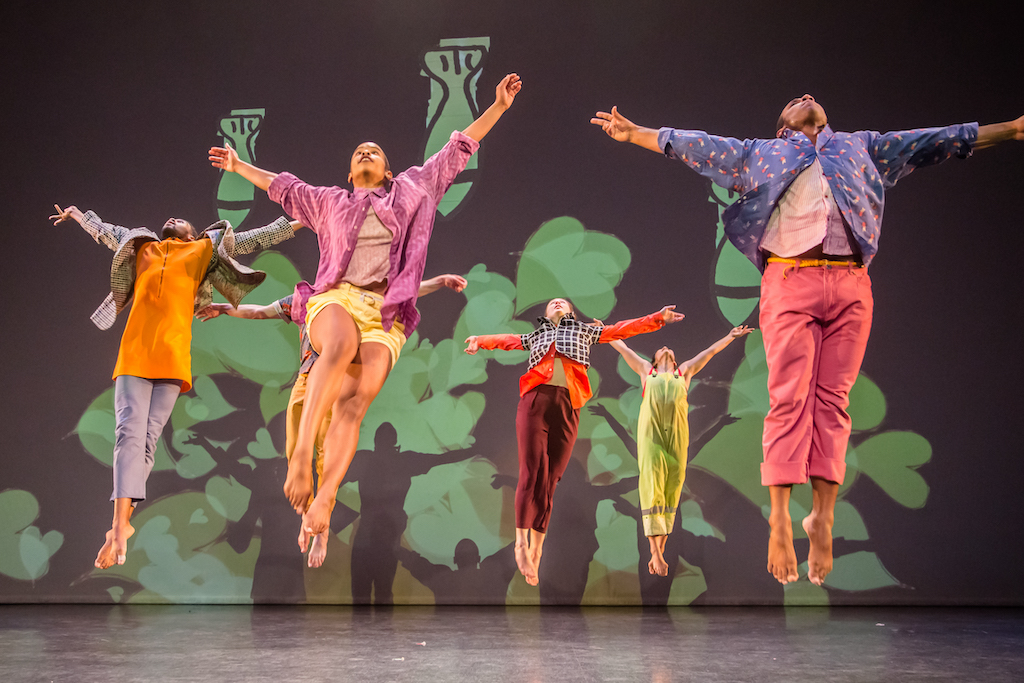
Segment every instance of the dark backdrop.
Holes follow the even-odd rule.
[[[65,4],[7,2],[4,11],[3,191],[5,212],[3,384],[0,430],[0,490],[29,490],[39,503],[38,529],[65,534],[44,575],[32,581],[0,573],[0,595],[9,600],[108,599],[106,592],[82,588],[109,517],[109,469],[87,456],[73,430],[90,401],[109,387],[121,323],[104,333],[88,317],[108,290],[109,254],[72,226],[47,224],[53,202],[91,208],[121,225],[158,225],[171,215],[212,223],[218,174],[205,159],[220,117],[236,107],[265,107],[258,164],[320,184],[344,184],[349,151],[366,138],[381,142],[396,170],[421,162],[429,84],[419,73],[422,51],[446,37],[490,37],[478,100],[487,107],[499,77],[514,69],[525,79],[522,94],[483,144],[480,178],[459,212],[436,227],[426,271],[466,273],[477,262],[512,279],[526,240],[544,221],[566,214],[625,243],[633,257],[608,320],[633,317],[675,302],[688,318],[672,339],[695,351],[728,331],[709,289],[716,217],[705,182],[686,168],[635,147],[615,144],[587,122],[594,111],[616,105],[641,125],[697,128],[740,137],[771,136],[780,106],[807,91],[823,104],[834,128],[889,130],[966,121],[999,122],[1024,114],[1019,85],[1019,8],[1004,4],[998,17],[977,6],[944,9],[936,3],[499,2],[379,0],[362,3],[300,1]],[[884,391],[889,428],[917,433],[931,443],[933,457],[917,471],[931,488],[925,506],[908,510],[866,478],[848,494],[871,533],[872,549],[900,585],[866,592],[831,591],[832,602],[1021,603],[1021,517],[1014,506],[1024,471],[1014,426],[1022,410],[1018,263],[1022,245],[1018,192],[1024,172],[1024,144],[1011,143],[911,175],[889,194],[880,254],[874,262],[875,322],[863,372]],[[491,364],[475,439],[506,455],[492,458],[498,471],[513,475],[511,416],[520,366]],[[440,294],[423,303],[422,335],[435,341],[451,336],[461,304]],[[314,276],[317,252],[312,234],[302,234],[279,248],[307,278]],[[758,514],[749,537],[730,537],[743,561],[761,563],[767,530]],[[594,354],[609,394],[624,391],[610,348]],[[278,209],[259,191],[246,228],[274,219]],[[783,593],[768,590],[719,594],[719,601],[779,601]],[[155,481],[158,495],[178,489]]]

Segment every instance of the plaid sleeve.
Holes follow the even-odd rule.
[[[102,244],[115,252],[129,231],[127,228],[102,221],[94,211],[90,210],[83,215],[82,228],[98,243]]]
[[[581,327],[587,343],[590,345],[594,345],[600,342],[602,331],[604,326],[600,324],[583,323]]]
[[[276,244],[294,237],[294,231],[288,219],[282,216],[273,222],[265,226],[235,234],[234,250],[233,255],[239,255],[248,254],[266,249]]]

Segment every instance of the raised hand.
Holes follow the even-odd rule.
[[[598,111],[591,120],[591,124],[600,125],[606,134],[607,134],[615,140],[621,142],[628,142],[632,141],[633,134],[637,131],[639,127],[627,118],[618,113],[617,108],[613,106],[611,113]]]
[[[226,303],[211,303],[211,304],[203,308],[196,312],[195,316],[204,322],[219,316],[219,315],[228,313],[231,305]]]
[[[685,315],[674,311],[675,305],[664,306],[659,313],[666,324],[667,323],[674,323],[683,320]]]
[[[495,104],[506,110],[510,107],[514,100],[516,95],[522,89],[522,79],[515,73],[510,73],[503,78],[496,87]]]
[[[72,205],[68,206],[66,209],[62,209],[58,204],[54,204],[54,207],[57,213],[48,218],[53,221],[55,226],[62,222],[69,220],[81,221],[83,214],[76,206]]]
[[[466,354],[475,355],[479,349],[478,337],[475,335],[468,337],[465,341],[467,347],[465,350]]]
[[[222,169],[228,172],[236,172],[239,162],[239,158],[236,151],[231,146],[227,145],[224,147],[211,147],[209,151],[209,159],[214,167]]]
[[[741,325],[732,329],[730,333],[731,337],[738,338],[746,335],[751,333],[756,330],[745,325]]]

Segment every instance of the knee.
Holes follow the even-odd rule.
[[[367,392],[357,392],[349,397],[342,399],[341,404],[336,410],[337,415],[342,421],[350,423],[360,422],[366,414],[370,405],[375,397]]]
[[[348,360],[354,357],[358,349],[358,340],[354,337],[347,335],[337,335],[328,337],[321,345],[318,362],[330,362],[337,359]]]

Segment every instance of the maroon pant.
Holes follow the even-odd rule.
[[[517,409],[516,426],[519,461],[519,477],[515,499],[516,527],[522,529],[532,529],[545,534],[549,522],[555,489],[568,464],[577,435],[580,410],[573,409],[567,388],[541,384],[522,396]]]

